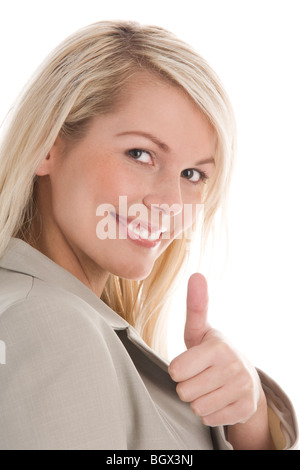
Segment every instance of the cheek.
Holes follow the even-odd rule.
[[[107,157],[100,165],[98,164],[93,167],[86,176],[86,190],[89,200],[93,200],[94,204],[97,206],[102,203],[109,203],[114,205],[117,211],[118,208],[120,196],[127,196],[129,200],[137,200],[140,196],[140,188],[134,178],[133,172],[126,165],[116,164],[115,159]]]
[[[174,233],[174,237],[178,237],[185,231],[193,227],[194,223],[198,224],[202,220],[203,208],[203,204],[189,203],[185,203],[181,213],[176,215],[174,219],[174,228],[173,226]]]
[[[52,192],[53,216],[56,223],[64,234],[70,239],[78,241],[81,239],[87,239],[94,235],[95,230],[96,210],[93,198],[97,197],[97,192],[101,186],[101,182],[93,168],[92,163],[88,157],[84,158],[75,154],[67,157],[53,175],[51,180]]]
[[[93,210],[95,216],[97,205],[106,203],[113,204],[117,209],[119,196],[124,195],[128,196],[137,194],[137,186],[132,179],[132,172],[127,168],[121,165],[116,165],[115,159],[105,155],[94,159],[92,155],[85,158],[75,159],[61,168],[54,181],[53,188],[53,192],[59,204],[71,206],[74,211],[79,212],[81,209],[89,212]]]
[[[54,176],[52,181],[53,193],[53,212],[56,221],[65,234],[72,238],[76,237],[77,242],[81,238],[92,240],[96,235],[97,225],[106,214],[102,217],[97,215],[97,209],[102,204],[112,204],[117,212],[119,208],[120,195],[128,197],[128,202],[140,200],[141,195],[145,188],[141,188],[140,182],[135,178],[131,168],[125,164],[116,164],[116,160],[112,157],[103,155],[99,158],[93,158],[93,154],[83,158],[73,158],[64,162]]]

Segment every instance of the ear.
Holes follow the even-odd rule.
[[[42,176],[49,175],[51,171],[53,164],[62,153],[63,149],[63,142],[60,136],[58,136],[54,144],[50,150],[47,156],[42,160],[37,169],[35,173],[36,173],[37,176]]]
[[[36,173],[37,176],[44,176],[49,174],[50,167],[49,165],[50,155],[51,151],[50,151],[46,158],[42,160],[42,161],[39,165],[35,173]]]

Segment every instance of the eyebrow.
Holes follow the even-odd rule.
[[[142,136],[147,138],[157,145],[160,148],[167,153],[168,152],[170,152],[170,149],[168,145],[162,142],[154,136],[151,134],[146,132],[140,131],[129,131],[125,132],[117,134],[117,136],[132,135],[137,135]]]
[[[150,140],[166,153],[170,153],[170,149],[168,145],[162,142],[156,137],[149,133],[141,131],[128,131],[117,134],[116,136],[134,135],[138,135],[146,138]],[[198,161],[195,165],[198,165],[211,163],[215,163],[215,161],[213,157],[212,157]]]

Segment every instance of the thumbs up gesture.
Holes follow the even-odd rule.
[[[233,348],[221,333],[211,327],[208,322],[208,290],[206,280],[203,275],[196,273],[189,278],[187,297],[187,310],[184,337],[187,350],[173,360],[169,367],[169,373],[172,379],[178,383],[176,389],[180,399],[185,402],[189,402],[194,413],[200,416],[204,424],[209,426],[230,425],[229,437],[237,447],[246,448],[253,445],[257,448],[272,448],[269,432],[266,400],[257,371],[242,354]]]

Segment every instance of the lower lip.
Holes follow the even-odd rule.
[[[128,231],[127,224],[122,222],[117,214],[115,214],[115,218],[117,222],[118,225],[126,229],[127,240],[128,239],[132,242],[142,247],[149,248],[154,248],[158,246],[161,242],[162,234],[161,234],[159,239],[152,241],[154,240],[148,240],[140,238],[139,236],[133,233]]]

